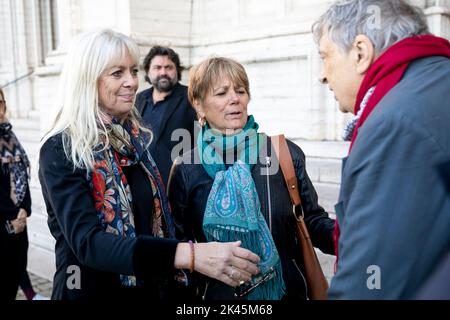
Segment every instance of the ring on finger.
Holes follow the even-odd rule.
[[[230,278],[234,280],[235,269],[234,266],[231,266],[231,273],[229,275]]]

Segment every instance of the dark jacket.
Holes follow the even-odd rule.
[[[442,262],[440,262],[437,268],[430,275],[425,283],[419,291],[419,293],[416,297],[416,299],[423,300],[450,300],[450,253],[445,256]]]
[[[272,212],[272,235],[282,263],[283,276],[287,289],[287,297],[291,300],[306,299],[307,289],[303,274],[304,267],[300,250],[296,240],[295,228],[296,222],[292,212],[292,205],[282,172],[278,170],[276,174],[269,175],[269,183],[267,183],[267,170],[271,170],[270,163],[278,163],[271,160],[267,166],[267,159],[264,155],[271,155],[270,139],[268,142],[268,152],[261,151],[258,163],[252,167],[252,176],[254,180],[261,205],[261,211],[269,226],[269,205]],[[206,241],[202,227],[204,210],[213,182],[201,164],[191,164],[198,151],[195,149],[183,157],[182,163],[176,165],[169,186],[169,198],[175,219],[179,239],[194,239],[200,242]],[[335,220],[330,219],[322,207],[318,205],[318,197],[305,169],[305,156],[301,149],[289,140],[288,145],[292,156],[296,173],[301,189],[301,196],[305,217],[305,221],[311,234],[313,245],[319,248],[326,253],[333,254],[334,250],[332,235]],[[232,299],[234,293],[232,288],[210,279],[207,291],[200,278],[198,293],[206,299]]]
[[[149,148],[150,152],[156,163],[163,179],[166,186],[172,162],[171,153],[173,148],[182,140],[186,145],[176,156],[183,154],[193,147],[194,135],[194,122],[196,119],[196,115],[187,98],[187,87],[178,83],[174,88],[170,95],[166,97],[168,104],[167,108],[164,109],[164,113],[159,131],[154,130],[153,140]],[[136,98],[136,106],[139,112],[142,116],[148,106],[152,101],[153,88],[149,88],[139,93]],[[178,129],[186,129],[189,136],[183,139],[176,135],[172,142],[172,133]],[[149,126],[149,122],[144,119],[145,123]]]
[[[410,299],[416,296],[420,287],[450,248],[450,195],[446,184],[442,183],[438,168],[450,160],[450,100],[448,96],[450,85],[450,59],[436,56],[418,60],[411,63],[400,82],[385,95],[360,129],[350,155],[343,164],[341,189],[336,211],[340,229],[338,269],[329,289],[329,297],[335,299]],[[375,286],[376,276],[380,279],[379,286]]]
[[[168,276],[172,274],[176,248],[178,241],[174,240],[155,238],[144,235],[139,235],[135,238],[124,238],[105,232],[102,228],[96,213],[86,170],[74,169],[72,163],[67,159],[63,149],[62,140],[62,135],[58,134],[45,142],[40,151],[39,166],[39,177],[48,214],[48,224],[51,232],[56,241],[55,249],[56,259],[56,272],[54,278],[52,299],[108,299],[141,298],[146,295],[153,298],[156,293],[153,287],[146,286],[142,289],[130,289],[122,288],[119,282],[119,274],[134,275],[145,282]],[[77,287],[77,276],[81,285]],[[148,215],[153,210],[146,210]]]

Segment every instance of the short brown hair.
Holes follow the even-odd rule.
[[[232,59],[221,57],[212,57],[214,58],[209,58],[192,67],[189,74],[188,97],[192,106],[194,100],[197,99],[201,101],[204,101],[206,94],[212,90],[212,86],[220,79],[225,78],[229,78],[234,85],[243,86],[250,98],[249,81],[245,69],[240,63]]]

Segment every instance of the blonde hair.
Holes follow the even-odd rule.
[[[189,74],[188,98],[192,106],[195,99],[203,102],[208,92],[211,92],[215,83],[220,79],[227,78],[236,86],[243,86],[250,98],[249,82],[248,77],[244,68],[240,63],[232,59],[223,57],[212,57],[201,62],[192,68]]]
[[[69,48],[61,75],[57,113],[50,128],[41,141],[40,148],[51,137],[62,132],[64,150],[67,157],[73,162],[74,168],[80,168],[93,169],[94,163],[93,147],[100,142],[100,135],[105,137],[108,144],[108,134],[105,124],[105,116],[98,104],[98,81],[103,72],[121,60],[128,53],[137,65],[139,61],[139,49],[136,43],[130,38],[120,33],[105,29],[105,30],[86,32],[76,37]],[[138,111],[133,107],[127,118],[129,120],[143,131],[149,133],[151,139],[151,132],[140,125],[140,117]]]

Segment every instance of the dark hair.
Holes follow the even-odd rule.
[[[149,79],[147,79],[147,74],[149,70],[152,59],[156,56],[166,56],[175,64],[177,71],[178,81],[180,81],[182,72],[185,68],[181,66],[180,61],[179,55],[172,49],[167,47],[157,46],[153,46],[150,50],[146,57],[144,58],[143,65],[146,75],[146,80],[149,81]]]

